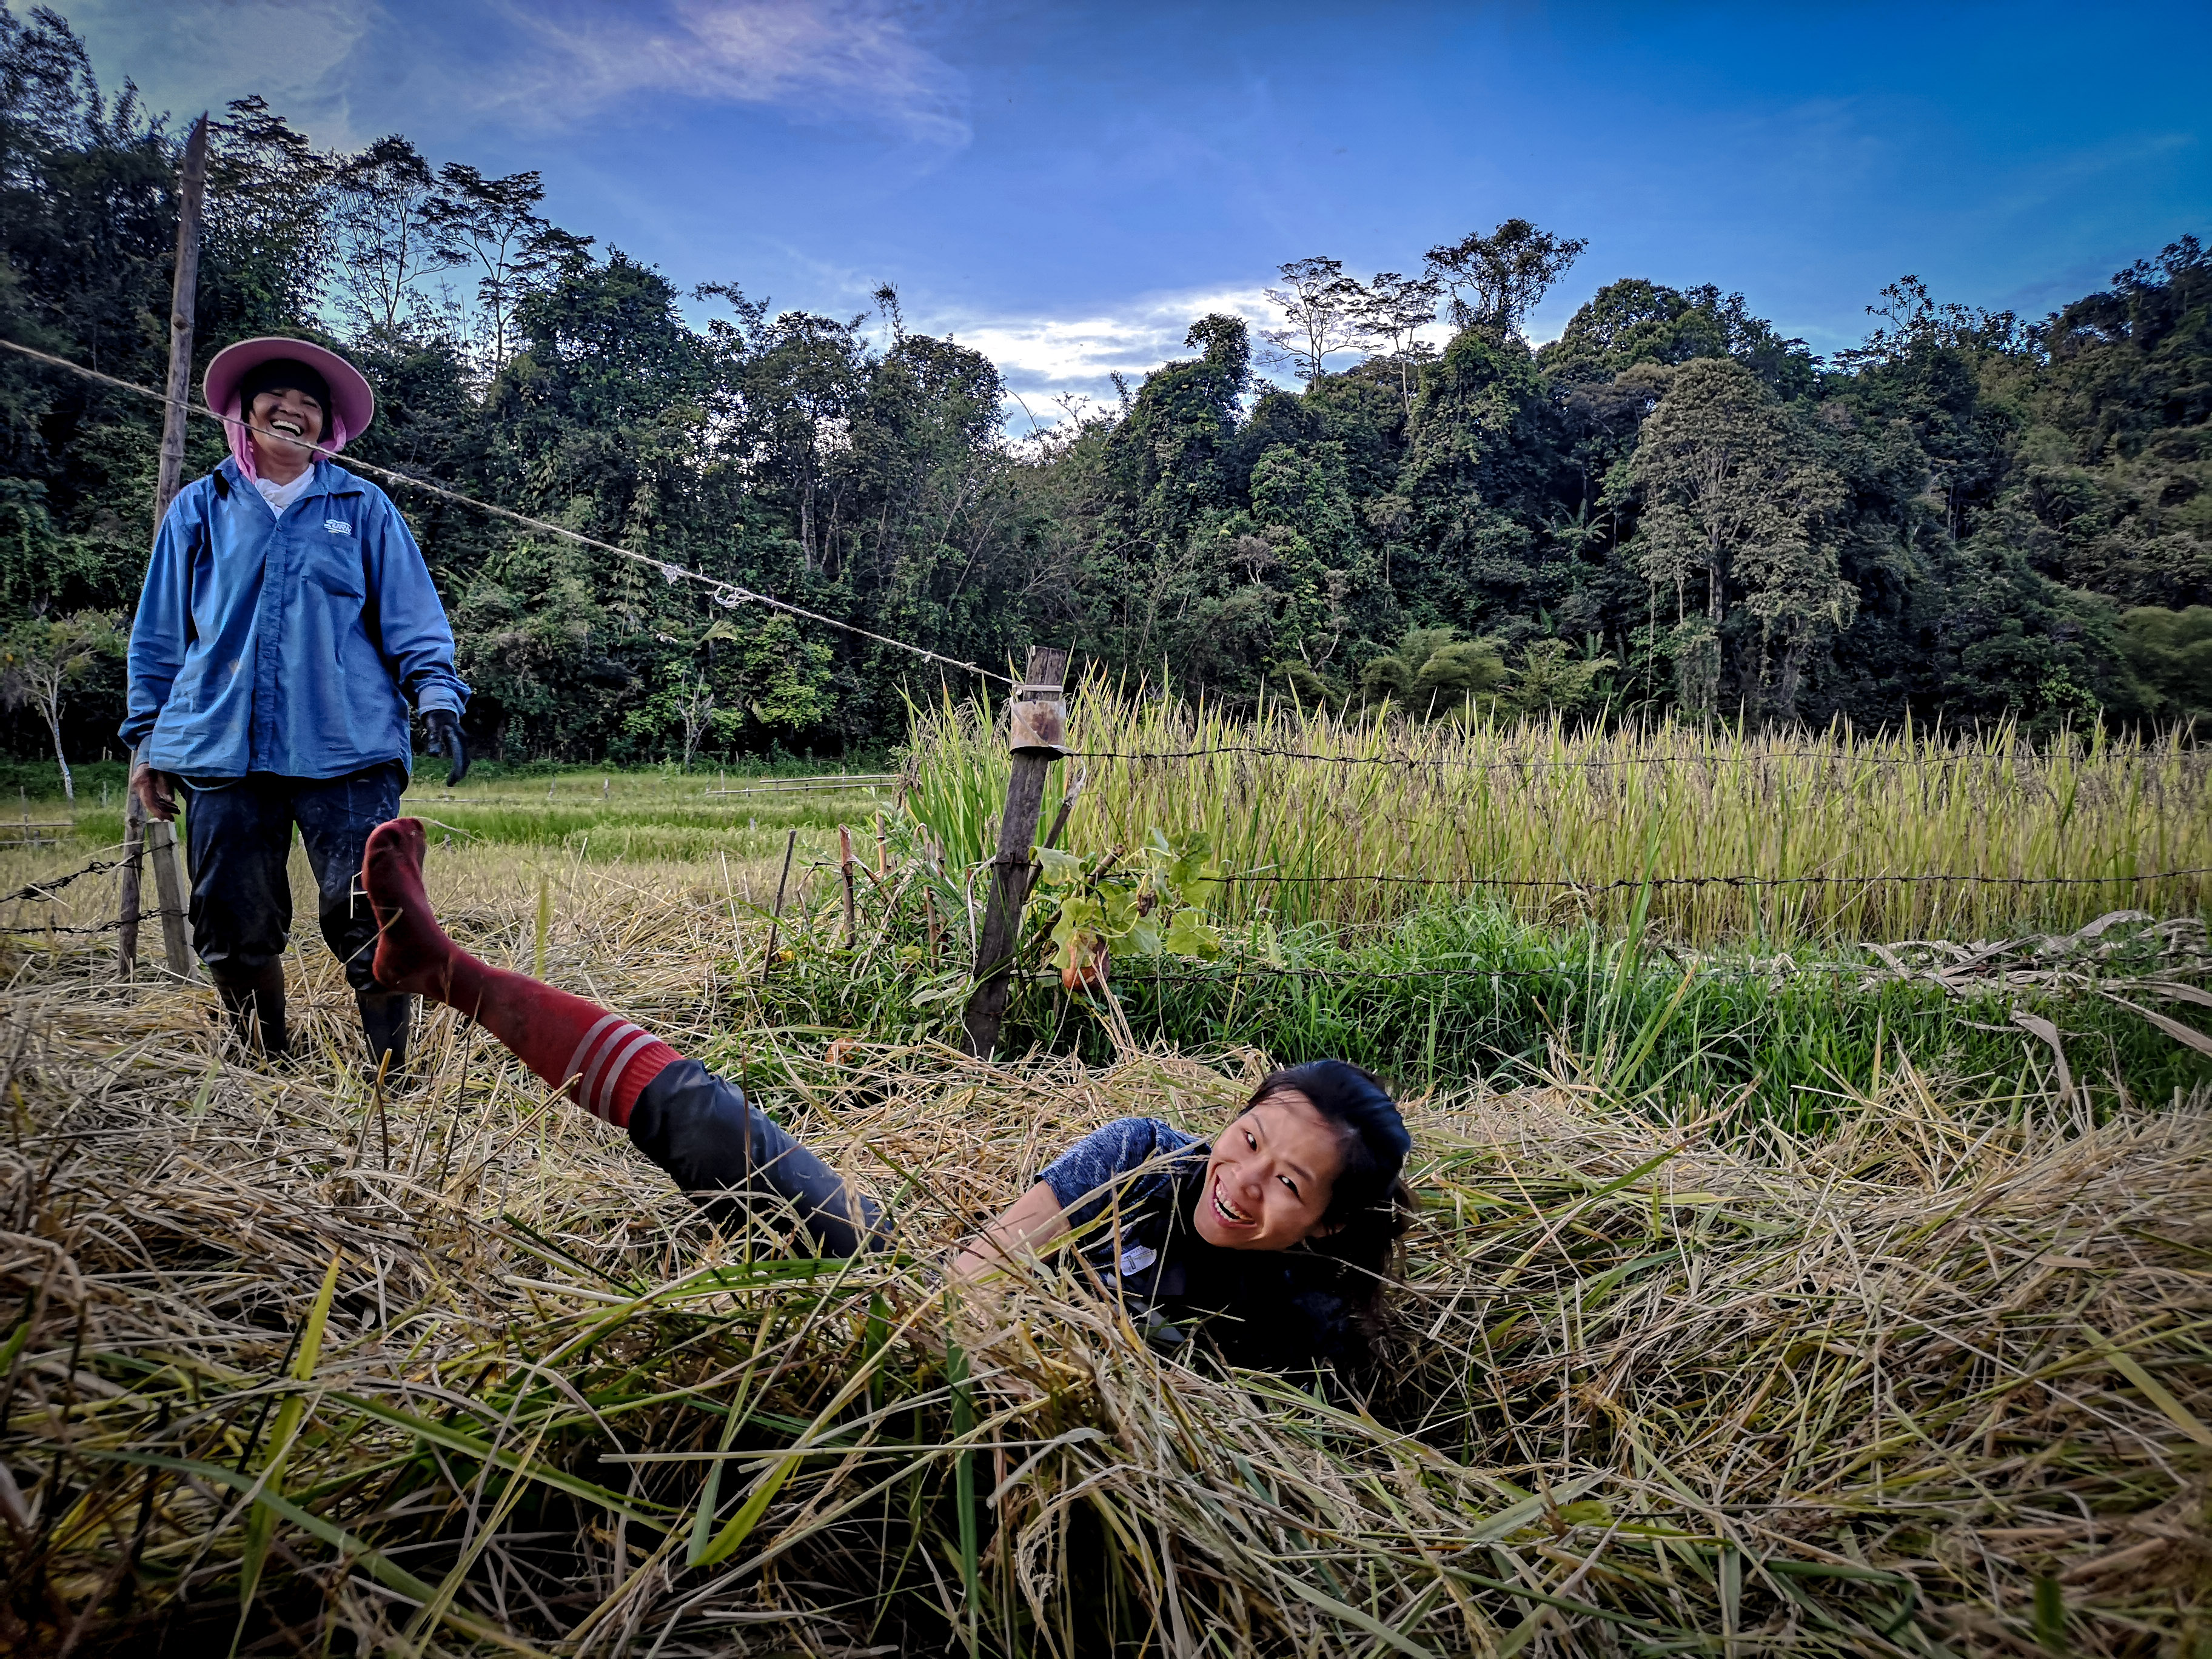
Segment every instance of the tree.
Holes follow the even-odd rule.
[[[1434,321],[1444,284],[1437,276],[1408,277],[1388,271],[1379,273],[1361,292],[1352,313],[1352,323],[1362,338],[1384,349],[1399,372],[1401,396],[1407,415],[1410,417],[1413,398],[1413,373],[1424,347],[1416,338],[1417,331]]]
[[[197,337],[220,341],[227,330],[246,335],[289,331],[319,312],[339,258],[332,214],[336,159],[320,150],[258,95],[233,100],[227,106],[228,119],[210,124],[208,187]]]
[[[1466,640],[1449,625],[1411,629],[1394,650],[1371,659],[1361,672],[1360,696],[1370,708],[1389,702],[1422,718],[1465,717],[1490,703],[1491,695],[1509,676],[1498,645],[1492,640]]]
[[[461,210],[447,196],[421,152],[404,137],[391,134],[338,164],[334,177],[336,200],[334,217],[340,302],[349,320],[363,333],[390,337],[399,333],[403,321],[436,331],[451,319],[451,305],[423,291],[424,281],[459,264],[462,256],[439,230]]]
[[[1427,274],[1449,289],[1451,316],[1456,327],[1489,325],[1509,337],[1518,335],[1522,319],[1587,246],[1587,239],[1565,239],[1540,230],[1527,220],[1516,217],[1504,221],[1488,234],[1471,233],[1458,243],[1431,247],[1427,255]]]
[[[1498,699],[1502,706],[1522,716],[1583,714],[1603,697],[1601,678],[1616,665],[1609,656],[1599,654],[1572,655],[1570,642],[1557,637],[1532,641],[1523,649],[1521,665],[1513,671]]]
[[[1281,360],[1310,386],[1322,376],[1328,356],[1356,346],[1364,335],[1358,315],[1366,295],[1357,281],[1345,276],[1340,261],[1325,257],[1312,257],[1284,264],[1279,268],[1284,287],[1262,289],[1266,297],[1285,313],[1282,327],[1263,331],[1261,337],[1274,347]]]
[[[1784,338],[1767,321],[1751,315],[1741,293],[1725,295],[1711,283],[1679,290],[1642,279],[1625,279],[1607,284],[1576,312],[1558,339],[1544,346],[1539,359],[1548,374],[1572,383],[1602,381],[1644,363],[1674,365],[1698,357],[1729,356],[1742,362],[1784,397],[1804,396],[1814,390],[1816,366],[1802,339]]]
[[[1648,580],[1676,594],[1678,692],[1685,707],[1703,715],[1715,712],[1732,597],[1739,592],[1760,629],[1759,670],[1743,677],[1747,702],[1761,702],[1778,718],[1793,718],[1808,655],[1820,636],[1848,624],[1858,595],[1841,579],[1823,521],[1842,503],[1842,489],[1834,474],[1817,462],[1788,410],[1750,370],[1729,359],[1698,359],[1681,367],[1642,429],[1628,473],[1646,503],[1636,538],[1640,566]],[[1782,655],[1770,682],[1765,673],[1766,649],[1779,640]]]
[[[439,257],[453,267],[473,267],[477,272],[472,336],[480,375],[487,381],[502,368],[516,344],[515,314],[522,299],[588,249],[592,240],[556,228],[536,211],[545,195],[539,173],[534,171],[488,179],[476,167],[449,161],[439,170],[439,190],[424,204],[423,215]]]
[[[2178,611],[2153,607],[2131,608],[2119,617],[2120,644],[2130,668],[2156,697],[2151,712],[2163,723],[2212,720],[2212,607],[2198,605]]]
[[[18,620],[0,640],[0,701],[11,708],[28,706],[36,709],[48,727],[66,799],[75,802],[74,781],[64,749],[61,708],[72,691],[101,659],[120,658],[125,643],[112,615],[88,610],[59,619],[34,615]]]

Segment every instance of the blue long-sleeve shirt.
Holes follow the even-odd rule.
[[[420,550],[398,510],[380,489],[325,459],[316,460],[313,483],[279,518],[228,459],[216,472],[187,485],[173,501],[155,544],[130,640],[128,715],[118,733],[153,768],[196,779],[239,778],[252,771],[306,778],[333,777],[387,760],[411,761],[408,707],[461,713],[470,691],[453,669],[453,637]]]

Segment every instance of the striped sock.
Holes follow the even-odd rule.
[[[638,1096],[656,1074],[679,1058],[676,1052],[634,1024],[612,1013],[603,1013],[575,1045],[563,1075],[573,1099],[589,1111],[617,1127],[626,1127]]]
[[[637,1097],[657,1073],[680,1056],[635,1024],[593,1003],[525,975],[492,967],[455,945],[440,927],[422,887],[422,866],[426,839],[419,821],[401,818],[378,827],[368,840],[362,879],[380,927],[374,969],[380,985],[422,994],[447,1004],[479,1022],[550,1085],[567,1088],[574,1102],[617,1127],[626,1127]]]

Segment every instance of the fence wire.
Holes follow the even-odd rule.
[[[1222,757],[1258,757],[1348,766],[1403,767],[1460,773],[1592,772],[1646,766],[1694,767],[1750,766],[1809,761],[1836,770],[1874,766],[1937,769],[2009,763],[1973,752],[1947,751],[1940,754],[1878,755],[1818,750],[1782,750],[1746,754],[1668,753],[1601,759],[1562,759],[1536,757],[1484,760],[1403,755],[1348,755],[1255,744],[1226,744],[1177,750],[1073,750],[1064,752],[1065,760],[1137,763],[1176,763]],[[2212,767],[2212,751],[2177,750],[2199,770]]]

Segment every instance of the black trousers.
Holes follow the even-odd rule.
[[[818,1255],[844,1258],[885,1243],[878,1206],[856,1193],[822,1159],[750,1104],[737,1087],[712,1074],[698,1060],[683,1060],[668,1064],[643,1090],[632,1109],[628,1128],[633,1142],[720,1224],[734,1230],[747,1215],[784,1216],[803,1227]]]
[[[281,957],[292,924],[292,896],[287,866],[295,824],[319,888],[319,920],[322,934],[356,992],[375,989],[371,967],[378,927],[365,896],[356,890],[367,838],[375,826],[397,816],[407,775],[404,765],[397,760],[331,779],[301,779],[261,773],[216,786],[185,786],[187,836],[193,882],[188,910],[196,951],[216,981],[246,977]]]

